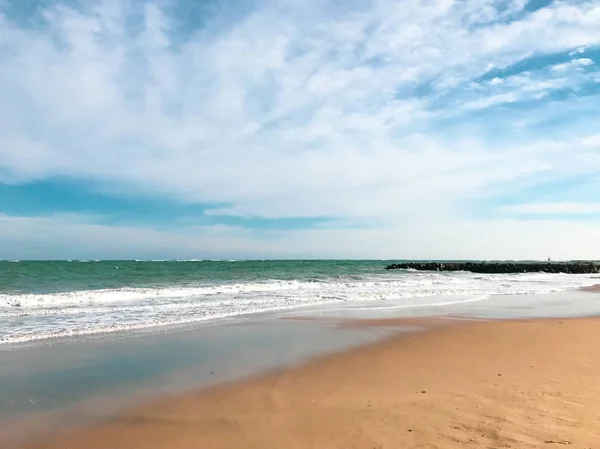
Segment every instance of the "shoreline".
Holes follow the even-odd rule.
[[[31,449],[86,448],[166,448],[181,449],[198,446],[220,448],[255,447],[273,448],[412,447],[548,447],[553,444],[572,444],[576,447],[590,447],[600,440],[600,410],[600,349],[595,343],[600,337],[600,318],[532,319],[531,320],[469,321],[454,320],[453,324],[428,327],[425,331],[390,337],[378,342],[316,358],[305,363],[238,381],[163,399],[124,412],[115,418],[80,430],[50,437],[26,447]],[[384,324],[375,321],[363,325],[393,325],[390,319]]]
[[[161,398],[198,390],[215,385],[232,382],[289,366],[294,366],[320,355],[332,353],[378,340],[398,331],[391,328],[356,328],[340,329],[332,323],[282,320],[277,316],[254,316],[247,320],[223,325],[173,328],[168,332],[136,332],[108,335],[104,338],[56,340],[53,344],[29,345],[18,350],[0,352],[0,448],[11,448],[61,432],[69,431],[107,420],[134,406],[155,401]]]
[[[296,313],[303,313],[305,309],[318,311],[325,307],[337,307],[341,304],[335,301],[319,304],[309,304],[291,308],[267,310],[258,312],[249,312],[235,315],[171,323],[163,323],[156,325],[143,325],[107,330],[100,330],[75,334],[48,335],[41,337],[30,337],[7,341],[3,341],[0,337],[0,352],[17,350],[24,348],[46,345],[52,346],[57,343],[69,343],[75,341],[85,340],[89,341],[106,338],[119,338],[123,336],[151,334],[158,332],[171,332],[180,330],[193,329],[200,326],[238,325],[241,321],[265,317],[276,316],[281,314],[292,315]],[[594,284],[575,287],[571,287],[538,293],[485,293],[491,297],[497,297],[509,295],[527,296],[536,295],[553,295],[557,293],[567,294],[577,292],[600,292],[600,284]],[[400,307],[415,310],[425,306],[414,304]],[[418,316],[438,316],[438,313],[420,315],[408,315],[409,319]],[[375,304],[371,301],[367,301],[368,309]],[[501,317],[501,319],[511,319],[514,317]],[[462,295],[452,295],[453,299]],[[416,296],[420,299],[428,296]],[[438,304],[431,304],[431,306],[438,306]],[[437,297],[436,294],[429,297]],[[354,301],[358,304],[362,301]],[[348,310],[352,310],[351,304]],[[385,300],[389,302],[394,300]]]

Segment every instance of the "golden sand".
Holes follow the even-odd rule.
[[[467,322],[391,339],[372,345],[317,359],[303,365],[232,384],[181,396],[168,398],[127,412],[109,422],[46,439],[29,447],[51,449],[126,449],[257,448],[261,449],[410,448],[600,448],[600,319],[583,319],[488,322]]]

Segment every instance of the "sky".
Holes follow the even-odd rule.
[[[301,0],[0,0],[0,259],[367,258],[420,259],[600,259],[600,0]]]

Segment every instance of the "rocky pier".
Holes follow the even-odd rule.
[[[518,273],[535,272],[556,273],[581,274],[600,273],[600,262],[594,261],[541,262],[514,262],[510,261],[492,262],[481,261],[459,262],[432,262],[416,262],[394,263],[387,266],[386,270],[405,269],[411,269],[423,271],[464,271],[489,274],[496,273]]]

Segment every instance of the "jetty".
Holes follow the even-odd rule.
[[[498,273],[524,273],[533,272],[556,273],[579,274],[587,274],[600,273],[600,262],[596,261],[533,262],[507,261],[477,261],[455,262],[445,262],[427,261],[417,262],[412,262],[394,263],[385,267],[386,270],[404,270],[409,269],[423,271],[466,271],[470,272],[491,274]]]

